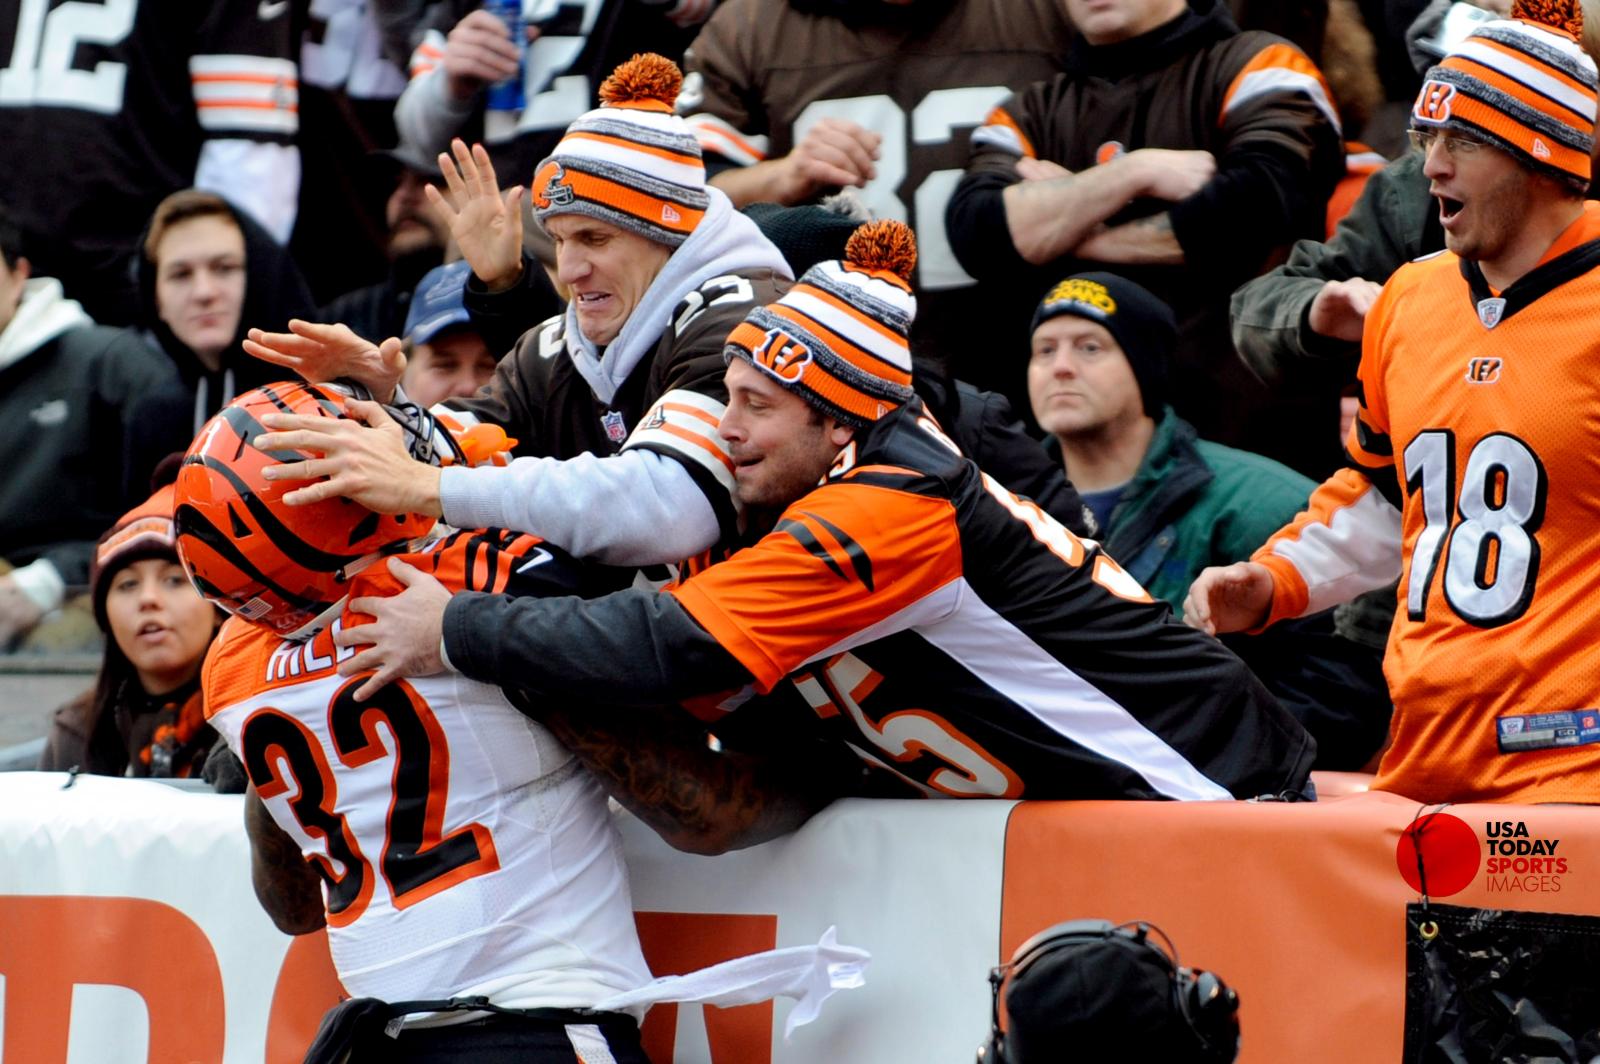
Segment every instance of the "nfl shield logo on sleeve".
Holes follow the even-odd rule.
[[[601,421],[607,437],[611,442],[619,444],[625,441],[627,432],[623,416],[620,412],[611,411],[602,415]]]

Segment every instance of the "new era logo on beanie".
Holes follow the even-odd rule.
[[[576,213],[589,215],[673,248],[680,245],[697,226],[707,210],[706,176],[698,141],[672,109],[683,79],[677,65],[656,54],[641,54],[618,67],[600,88],[601,106],[574,120],[550,157],[537,166],[531,184],[534,215],[541,223],[554,214]]]
[[[911,360],[907,335],[916,309],[909,282],[916,260],[915,236],[903,222],[887,220],[860,226],[846,244],[844,261],[823,261],[812,267],[780,301],[756,309],[729,335],[724,357],[748,360],[782,385],[840,423],[861,427],[881,417],[911,398]]]
[[[1596,68],[1593,61],[1566,29],[1520,20],[1499,20],[1482,24],[1428,72],[1411,114],[1414,129],[1459,129],[1487,141],[1518,158],[1527,167],[1562,180],[1578,189],[1586,189],[1590,179],[1596,108]]]

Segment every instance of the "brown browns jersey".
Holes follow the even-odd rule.
[[[904,219],[916,230],[919,248],[916,282],[918,293],[972,287],[972,278],[957,264],[945,236],[944,211],[967,160],[971,132],[992,108],[1014,92],[1059,71],[1072,31],[1058,0],[962,0],[913,4],[905,18],[892,24],[798,11],[786,0],[728,0],[708,22],[685,58],[686,80],[677,108],[696,132],[710,170],[782,158],[822,118],[847,119],[883,135],[875,177],[859,194],[875,217]],[[952,345],[974,308],[967,299],[941,297],[920,302],[917,339],[938,347]]]
[[[1600,526],[1600,336],[1592,317],[1600,299],[1600,205],[1590,204],[1535,268],[1500,294],[1491,292],[1476,267],[1447,252],[1403,266],[1388,282],[1367,319],[1359,377],[1362,402],[1347,445],[1351,466],[1317,489],[1306,512],[1272,538],[1254,557],[1276,577],[1272,619],[1309,613],[1402,575],[1385,663],[1396,711],[1375,786],[1421,801],[1594,802],[1600,780],[1600,672],[1594,665],[1588,610],[1600,595],[1595,529]]]
[[[608,403],[597,396],[578,369],[567,343],[565,316],[559,315],[526,332],[513,350],[501,360],[490,384],[477,397],[448,401],[458,418],[496,423],[519,442],[514,455],[567,460],[585,453],[606,456],[633,449],[651,450],[680,461],[707,498],[725,531],[734,528],[737,519],[732,461],[716,429],[727,399],[723,350],[727,336],[752,308],[774,301],[787,289],[788,281],[769,270],[753,269],[712,277],[678,303],[651,354],[641,359]]]
[[[973,154],[966,177],[952,199],[952,233],[964,259],[984,279],[999,346],[1026,352],[1025,326],[1037,301],[1059,278],[1089,269],[1109,269],[1147,288],[1172,307],[1181,328],[1170,364],[1169,392],[1179,413],[1207,439],[1252,450],[1321,476],[1337,462],[1332,403],[1311,407],[1305,398],[1271,395],[1232,352],[1226,311],[1231,290],[1266,268],[1295,239],[1323,236],[1327,198],[1344,171],[1339,122],[1326,81],[1308,57],[1286,41],[1261,32],[1239,31],[1214,0],[1194,0],[1187,15],[1132,42],[1075,48],[1068,71],[1005,100],[972,136]],[[1108,263],[1067,253],[1040,267],[1023,262],[996,216],[978,213],[977,202],[995,200],[1020,179],[1016,165],[1023,157],[1048,160],[1076,174],[1144,148],[1210,152],[1217,171],[1196,193],[1175,202],[1140,196],[1104,222],[1112,228],[1163,212],[1182,253],[1183,263]],[[1326,441],[1306,425],[1320,413],[1327,422]],[[1021,383],[1020,362],[1001,388],[1014,393]]]

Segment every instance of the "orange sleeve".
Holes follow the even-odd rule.
[[[876,486],[830,483],[785,510],[774,530],[755,544],[669,590],[690,615],[752,674],[761,690],[769,690],[789,672],[831,649],[877,637],[909,625],[908,609],[962,575],[961,545],[954,509],[950,501]]]
[[[1349,464],[1317,488],[1303,512],[1276,533],[1251,557],[1270,570],[1275,580],[1271,611],[1262,629],[1280,620],[1313,613],[1390,582],[1400,575],[1403,501],[1395,468],[1381,363],[1385,330],[1398,288],[1388,285],[1366,318],[1359,378],[1360,406],[1345,446]]]

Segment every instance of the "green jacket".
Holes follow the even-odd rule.
[[[1244,560],[1304,507],[1315,485],[1311,480],[1271,459],[1198,439],[1194,428],[1167,407],[1158,423],[1146,454],[1099,539],[1108,552],[1155,597],[1169,602],[1179,616],[1187,588],[1204,568]]]
[[[1241,286],[1231,298],[1231,327],[1235,347],[1250,367],[1266,382],[1307,383],[1332,377],[1335,388],[1354,379],[1361,345],[1317,335],[1306,324],[1310,305],[1325,281],[1361,277],[1381,284],[1404,263],[1445,246],[1437,206],[1428,192],[1429,179],[1421,173],[1422,156],[1412,150],[1372,175],[1356,203],[1328,241],[1299,240],[1285,264]]]

